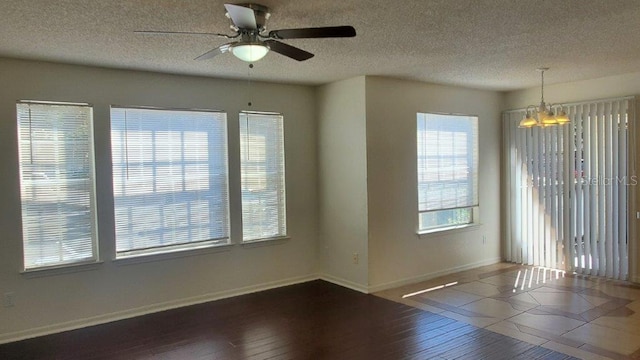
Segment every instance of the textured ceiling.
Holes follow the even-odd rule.
[[[251,70],[251,79],[286,83],[321,84],[360,75],[376,75],[496,90],[510,90],[539,85],[539,76],[535,69],[540,66],[551,67],[546,76],[547,83],[572,81],[640,71],[640,0],[348,0],[255,0],[272,9],[268,29],[346,25],[354,26],[358,34],[356,38],[289,40],[285,42],[316,54],[314,58],[304,62],[298,62],[271,52]],[[249,72],[247,64],[228,54],[204,61],[193,61],[195,57],[227,41],[223,38],[189,35],[160,36],[133,34],[134,30],[230,32],[222,0],[1,0],[0,5],[0,56],[109,67],[217,77],[247,79]]]

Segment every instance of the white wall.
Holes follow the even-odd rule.
[[[550,85],[545,85],[545,100],[554,103],[560,103],[577,102],[618,97],[640,95],[640,72],[575,82]],[[540,100],[540,86],[523,90],[508,92],[505,96],[505,109],[512,109],[523,108],[531,104],[538,104]],[[640,283],[640,242],[638,228],[638,220],[636,219],[631,228],[631,236],[629,240],[630,252],[630,280]],[[632,214],[640,210],[640,191],[633,186],[631,198],[636,200],[632,204]],[[640,159],[637,146],[633,152],[636,156],[636,169],[640,169]],[[636,139],[640,139],[640,124],[636,124]],[[636,103],[636,115],[640,114],[640,104]]]
[[[246,82],[94,68],[4,59],[0,59],[0,183],[2,194],[0,204],[0,295],[10,291],[15,293],[15,307],[0,308],[0,343],[9,340],[155,310],[313,278],[317,275],[317,156],[315,106],[315,89],[311,87],[252,83],[250,100]],[[117,263],[112,261],[114,251],[113,206],[109,135],[109,108],[110,104],[184,108],[206,108],[224,110],[228,112],[232,230],[232,242],[241,240],[241,231],[236,220],[240,219],[238,111],[248,109],[248,100],[253,102],[252,110],[283,112],[285,120],[285,138],[289,240],[262,246],[235,245],[218,252],[199,252],[195,255],[141,263]],[[21,99],[80,102],[88,102],[94,105],[97,188],[101,264],[86,271],[32,278],[21,273],[21,225],[15,103]]]
[[[366,77],[368,210],[369,244],[369,290],[374,291],[413,282],[458,270],[495,262],[500,259],[500,157],[501,141],[500,112],[503,95],[497,92],[485,91],[376,77]],[[417,225],[416,112],[431,112],[479,115],[479,178],[480,226],[467,229],[420,236],[416,235]]]
[[[365,76],[346,80],[322,86],[317,90],[318,102],[319,205],[320,251],[321,267],[324,278],[361,291],[366,291],[368,284],[367,190],[365,88]],[[355,253],[359,257],[356,265],[352,259]]]

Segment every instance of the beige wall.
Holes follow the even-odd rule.
[[[369,290],[374,291],[472,267],[500,261],[500,151],[501,147],[500,114],[502,94],[491,91],[484,91],[375,77],[366,77],[368,211],[369,241]],[[416,235],[417,225],[416,112],[456,113],[479,116],[479,156],[480,226],[421,236]]]
[[[33,335],[191,303],[315,278],[318,271],[317,258],[317,159],[315,107],[315,89],[311,87],[252,83],[250,99],[246,82],[166,75],[14,60],[0,59],[0,180],[2,195],[0,203],[0,294],[15,292],[15,307],[7,308],[0,307],[0,342]],[[224,110],[228,113],[232,230],[232,241],[237,242],[241,239],[240,218],[238,111],[248,109],[248,100],[253,102],[251,109],[284,113],[287,181],[288,226],[291,239],[261,246],[236,245],[217,252],[204,252],[150,262],[118,263],[112,261],[114,249],[109,132],[109,108],[110,104],[184,108],[204,108]],[[97,189],[101,264],[86,271],[40,277],[21,275],[21,239],[19,185],[15,102],[20,99],[80,102],[92,103],[94,107]]]
[[[365,89],[365,77],[358,77],[323,86],[318,89],[318,143],[319,165],[319,209],[320,241],[319,245],[322,275],[328,280],[362,291],[366,291],[368,283],[367,189]],[[358,258],[356,264],[353,258],[355,253]]]
[[[545,85],[545,100],[556,103],[576,102],[609,98],[640,95],[640,72],[576,82],[550,85]],[[508,92],[505,96],[505,109],[523,108],[530,104],[538,104],[540,100],[540,87]],[[640,240],[638,236],[638,219],[631,218],[631,236],[629,240],[630,252],[630,280],[640,283]],[[631,198],[636,200],[632,202],[632,215],[640,210],[640,191],[633,186]],[[637,149],[632,153],[635,157],[635,168],[640,170],[640,158]],[[636,139],[640,139],[640,127],[636,122],[635,127],[635,138],[636,144],[635,149],[639,148]],[[638,114],[638,103],[636,103],[636,114]],[[552,79],[550,72],[547,78]]]
[[[634,73],[575,82],[549,85],[545,84],[545,100],[552,103],[575,102],[626,96],[640,94],[640,72]],[[526,107],[528,105],[533,104],[537,105],[540,101],[540,86],[505,93],[505,105],[504,109],[513,109]],[[545,79],[552,80],[552,71],[546,73]]]
[[[362,291],[375,291],[497,261],[500,257],[500,168],[501,130],[500,111],[538,102],[539,88],[503,93],[367,76],[345,80],[316,88],[301,86],[252,83],[249,96],[246,82],[0,59],[0,162],[2,197],[0,204],[0,294],[15,292],[16,307],[0,308],[0,342],[50,332],[315,278],[320,275],[329,280]],[[239,166],[237,112],[248,109],[247,102],[253,102],[251,109],[284,113],[288,211],[290,240],[255,246],[235,245],[220,251],[197,252],[183,257],[156,258],[148,262],[113,262],[114,238],[112,206],[109,131],[109,104],[184,108],[209,108],[227,111],[229,130],[232,241],[240,241]],[[88,102],[94,105],[100,247],[103,263],[83,271],[36,277],[21,274],[21,236],[15,105],[19,99]],[[480,188],[480,226],[421,236],[417,236],[416,112],[458,113],[479,116]],[[547,98],[556,101],[576,101],[640,93],[640,73],[545,87]],[[633,269],[637,281],[640,274],[636,265]],[[634,255],[640,251],[634,238]],[[354,264],[353,255],[358,254],[358,264]]]

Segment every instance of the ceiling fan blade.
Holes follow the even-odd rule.
[[[298,61],[303,61],[311,58],[315,55],[313,54],[293,46],[274,40],[265,40],[264,43],[268,45],[271,50],[285,56],[289,57]]]
[[[257,29],[257,24],[255,15],[254,10],[247,7],[237,5],[233,4],[224,4],[225,8],[234,24],[239,28],[244,29]]]
[[[269,37],[277,39],[288,39],[311,38],[328,38],[351,37],[356,36],[356,30],[351,26],[336,26],[334,27],[328,27],[306,28],[292,29],[274,30],[269,32]]]
[[[235,43],[233,42],[230,43],[224,44],[209,51],[195,58],[194,60],[206,60],[230,51],[231,47],[231,45]]]
[[[232,36],[226,34],[216,33],[191,32],[173,31],[135,31],[133,32],[137,34],[158,35],[209,35],[228,38],[232,38]]]

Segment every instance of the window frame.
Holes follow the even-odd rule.
[[[16,113],[15,112],[18,152],[18,170],[20,190],[19,194],[21,207],[21,240],[22,244],[21,249],[22,257],[21,261],[23,274],[33,274],[45,272],[71,271],[75,268],[93,267],[98,264],[102,263],[100,255],[99,242],[96,178],[96,166],[94,128],[94,109],[92,104],[79,102],[68,102],[37,100],[18,100],[15,107]],[[25,221],[23,186],[24,186],[22,156],[20,115],[19,106],[21,105],[63,106],[70,107],[79,107],[88,108],[89,112],[87,128],[88,132],[87,136],[88,144],[87,148],[88,169],[87,173],[90,178],[87,179],[90,185],[88,191],[90,219],[86,225],[90,226],[91,253],[90,257],[81,259],[76,261],[64,261],[36,266],[27,266],[25,243]],[[32,147],[30,143],[29,147],[32,152]]]
[[[224,161],[224,166],[226,198],[226,209],[223,210],[226,221],[226,236],[204,240],[190,241],[172,244],[131,249],[124,251],[118,251],[117,241],[117,237],[114,235],[114,260],[120,262],[129,262],[130,260],[154,258],[161,259],[173,257],[178,253],[180,257],[186,253],[193,252],[199,253],[203,251],[207,252],[213,249],[224,248],[232,245],[231,216],[232,199],[230,189],[229,138],[228,114],[224,111],[211,109],[175,108],[165,107],[131,106],[111,105],[110,110],[110,121],[114,120],[112,112],[114,109],[125,110],[143,110],[169,112],[180,112],[209,113],[223,116],[222,122],[224,129],[220,132],[224,137],[224,144],[218,145],[224,149],[224,154],[220,155],[220,159]],[[114,224],[116,224],[115,203],[116,196],[115,189],[115,174],[112,172],[112,179],[113,183],[111,193],[114,200]],[[116,165],[113,158],[113,139],[110,140],[110,154],[112,157],[112,171]],[[208,159],[209,165],[208,171],[210,177],[212,176],[210,172],[212,159]],[[209,218],[210,224],[214,223],[215,219]],[[110,133],[114,130],[113,125],[110,125]],[[153,179],[155,184],[157,175],[154,174]],[[211,154],[211,148],[207,150]],[[171,194],[176,192],[168,192]]]
[[[473,227],[480,225],[479,183],[479,167],[480,161],[479,150],[479,116],[475,115],[455,113],[423,112],[416,112],[416,119],[416,179],[417,201],[416,234],[421,235],[445,232]],[[474,190],[477,199],[474,204],[468,206],[464,206],[435,210],[420,210],[420,165],[419,124],[421,115],[428,117],[429,115],[455,117],[463,117],[475,120],[475,131],[472,131],[476,138],[471,140],[472,144],[475,145],[475,154],[469,154],[467,151],[467,156],[471,155],[476,161],[471,165],[475,165],[477,177]],[[421,215],[428,213],[436,213],[446,211],[456,210],[459,209],[468,209],[470,218],[468,222],[449,224],[441,224],[429,227],[421,227]]]
[[[246,244],[277,240],[288,239],[289,235],[287,200],[286,162],[285,129],[284,114],[276,112],[252,111],[240,111],[238,117],[239,133],[240,159],[239,163],[240,167],[240,188],[241,192],[240,201],[242,226],[241,243]],[[244,173],[243,168],[242,142],[243,136],[242,126],[243,116],[274,116],[279,118],[281,129],[280,137],[282,141],[277,145],[281,147],[280,151],[282,155],[280,166],[282,170],[280,181],[281,181],[282,193],[278,206],[282,211],[278,220],[280,229],[279,233],[268,236],[251,237],[245,236],[246,223],[245,225],[244,204],[243,177]],[[268,162],[267,158],[269,157],[265,142],[265,162]]]

